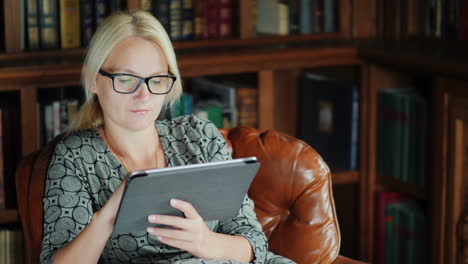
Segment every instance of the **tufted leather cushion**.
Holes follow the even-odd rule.
[[[310,146],[299,140],[273,130],[262,133],[255,129],[246,127],[220,130],[228,143],[234,158],[256,156],[261,163],[261,167],[249,190],[249,196],[254,200],[256,213],[269,240],[270,248],[273,252],[290,258],[301,264],[318,263],[361,263],[356,261],[338,256],[340,244],[340,237],[331,188],[331,177],[329,169],[321,158]],[[16,176],[18,207],[24,233],[27,252],[27,263],[38,263],[42,240],[42,199],[47,168],[56,144],[60,139],[60,135],[40,150],[27,156],[18,167]]]

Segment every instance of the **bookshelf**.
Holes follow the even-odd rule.
[[[466,166],[468,87],[467,55],[463,48],[464,43],[453,41],[416,39],[403,41],[392,41],[365,43],[360,46],[358,56],[363,59],[363,88],[368,95],[366,134],[368,138],[367,152],[370,153],[365,172],[361,176],[361,182],[366,185],[364,194],[368,199],[363,206],[367,205],[368,211],[361,215],[362,221],[368,222],[364,241],[373,241],[375,234],[375,193],[384,190],[401,192],[423,202],[426,206],[429,223],[429,240],[432,263],[454,263],[461,260],[463,243],[460,232],[463,221],[463,213],[468,206],[466,198],[468,194],[468,177]],[[390,178],[377,175],[376,161],[377,135],[377,90],[402,87],[414,86],[429,98],[428,150],[427,175],[429,182],[425,189]],[[374,249],[370,243],[367,247],[369,259],[373,259]]]
[[[175,41],[174,45],[181,74],[185,78],[192,78],[213,75],[255,73],[258,77],[258,118],[260,130],[275,129],[291,135],[297,135],[296,127],[297,121],[297,78],[302,70],[336,66],[349,66],[361,68],[362,62],[357,53],[357,38],[373,38],[377,33],[376,18],[377,0],[337,0],[337,32],[300,35],[274,36],[261,36],[251,32],[251,0],[239,0],[240,17],[244,18],[239,26],[239,34],[235,37],[227,39],[183,41]],[[0,98],[2,93],[14,93],[18,95],[20,114],[20,131],[18,140],[21,144],[21,155],[24,156],[40,147],[38,126],[40,121],[36,104],[42,90],[46,88],[80,86],[81,67],[85,52],[85,48],[30,51],[22,50],[21,37],[21,1],[11,0],[4,0],[4,50],[0,55]],[[368,222],[363,220],[367,215],[368,183],[368,168],[369,144],[366,140],[370,134],[368,122],[361,122],[360,127],[360,169],[356,171],[347,171],[334,173],[333,180],[335,184],[350,184],[358,186],[360,215],[356,228],[360,230],[359,244],[360,252],[353,255],[362,260],[367,260],[370,249],[366,246],[372,244],[368,234]],[[20,221],[16,209],[0,209],[0,224]],[[362,98],[360,120],[367,120],[368,94],[362,89]],[[125,0],[129,9],[143,8],[145,0]],[[363,71],[361,78],[365,77],[367,73]]]

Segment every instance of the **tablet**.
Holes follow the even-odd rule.
[[[153,214],[184,216],[182,212],[170,206],[169,201],[174,198],[190,202],[205,221],[232,219],[237,216],[250,185],[258,170],[260,165],[255,157],[246,158],[181,166],[158,169],[151,169],[133,172],[129,173],[125,189],[121,201],[114,226],[114,233],[146,232],[146,228],[155,225],[148,222],[148,215]]]

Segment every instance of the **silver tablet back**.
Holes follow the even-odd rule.
[[[148,226],[155,226],[147,221],[149,214],[160,214],[184,216],[181,212],[173,208],[169,204],[170,199],[175,198],[190,202],[205,221],[232,219],[238,214],[248,189],[260,166],[255,157],[225,161],[190,165],[158,169],[154,169],[134,172],[129,175],[125,191],[122,198],[114,227],[114,233],[144,232]]]

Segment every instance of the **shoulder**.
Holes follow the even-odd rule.
[[[217,137],[220,135],[219,131],[213,123],[207,120],[198,117],[192,114],[193,115],[187,115],[181,116],[171,119],[166,120],[156,121],[156,125],[161,136],[166,136],[170,135],[177,138],[185,135],[198,134],[198,136],[212,138]]]
[[[102,139],[99,135],[96,129],[83,129],[81,130],[73,131],[63,136],[63,138],[58,142],[56,147],[56,151],[65,150],[76,149],[81,151],[84,148],[88,149],[92,149],[99,152],[105,150],[105,144]]]

